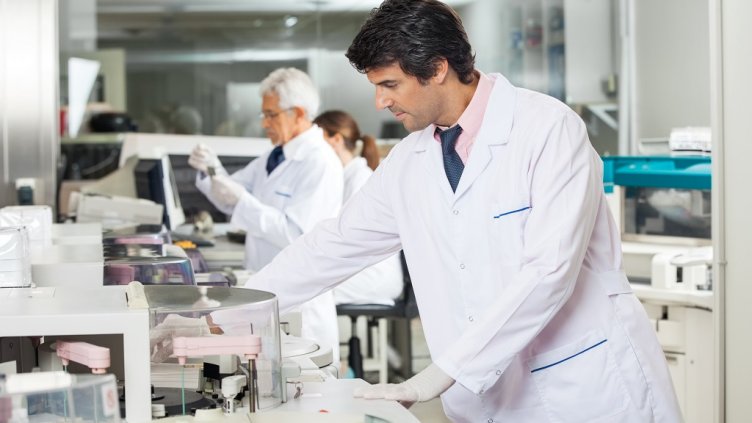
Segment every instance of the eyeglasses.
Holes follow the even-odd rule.
[[[272,119],[276,117],[282,113],[289,111],[293,109],[293,107],[291,107],[275,112],[263,112],[258,115],[259,119],[261,120]]]

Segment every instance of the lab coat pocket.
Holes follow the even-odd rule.
[[[488,217],[491,227],[489,240],[491,251],[495,251],[499,253],[499,260],[501,264],[511,264],[516,265],[520,263],[522,255],[522,250],[524,246],[524,231],[526,220],[532,208],[526,203],[521,201],[511,203],[507,202],[503,204],[494,204],[491,209]]]
[[[624,383],[609,348],[608,339],[598,331],[592,331],[578,341],[531,358],[528,363],[532,377],[552,422],[575,422],[580,423],[596,421],[622,413],[630,405],[630,399]]]
[[[271,205],[277,208],[282,208],[289,203],[292,198],[292,189],[287,186],[278,186],[274,188],[273,195],[271,199]]]

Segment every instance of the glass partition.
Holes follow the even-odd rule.
[[[373,104],[373,89],[364,76],[353,70],[344,56],[344,52],[373,7],[379,6],[379,0],[318,1],[206,0],[61,0],[60,7],[61,105],[68,105],[72,94],[68,90],[68,59],[77,58],[99,61],[100,70],[89,95],[88,118],[79,133],[134,130],[141,132],[218,135],[249,137],[265,136],[257,118],[260,107],[258,83],[275,68],[290,66],[307,71],[321,90],[322,110],[337,108],[350,112],[358,121],[363,131],[379,138],[397,138],[407,135],[390,113],[376,110]],[[545,92],[576,105],[590,100],[570,95],[571,80],[567,79],[565,54],[567,11],[562,0],[449,0],[462,18],[475,51],[478,68],[486,72],[501,72],[517,85]],[[603,80],[587,81],[599,91]],[[92,126],[90,116],[104,113]],[[609,52],[593,52],[612,56]]]

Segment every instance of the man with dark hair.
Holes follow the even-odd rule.
[[[583,122],[569,107],[546,95],[514,87],[500,74],[486,74],[474,69],[473,55],[460,19],[452,9],[435,0],[387,0],[372,12],[346,54],[352,64],[376,86],[376,107],[389,109],[413,133],[395,146],[365,186],[351,198],[338,219],[326,221],[284,250],[272,263],[255,276],[254,287],[277,292],[282,310],[313,296],[401,249],[405,252],[433,364],[402,384],[374,385],[356,392],[357,397],[395,399],[407,404],[441,396],[446,415],[457,422],[575,422],[598,421],[641,422],[675,422],[682,421],[664,356],[652,326],[622,271],[619,231],[607,207],[602,182],[602,162],[590,144]]]

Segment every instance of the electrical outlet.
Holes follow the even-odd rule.
[[[6,337],[4,338],[0,338],[0,362],[7,362],[14,361],[17,366],[21,359],[21,338],[17,337]],[[18,371],[18,368],[15,369]]]

